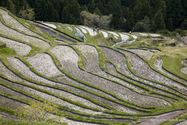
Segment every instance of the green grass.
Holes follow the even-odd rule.
[[[8,48],[0,48],[0,57],[4,57],[15,56],[17,55],[15,51],[15,50]]]
[[[185,67],[185,66],[181,64],[181,61],[187,58],[187,54],[186,56],[187,51],[187,47],[170,47],[166,48],[159,48],[161,49],[161,53],[158,53],[154,55],[158,57],[160,56],[163,60],[164,60],[163,65],[164,68],[173,73],[177,75],[178,76],[182,77],[182,78],[187,80],[187,74],[185,74],[180,71],[181,69],[181,68]]]
[[[0,125],[67,125],[67,123],[52,122],[47,121],[37,122],[33,121],[35,122],[32,122],[21,120],[5,119],[1,118],[0,121]]]
[[[3,48],[7,47],[6,46],[6,44],[5,43],[0,41],[0,49]]]

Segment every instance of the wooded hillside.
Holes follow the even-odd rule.
[[[84,22],[80,20],[81,11],[85,10],[92,14],[95,14],[100,16],[108,16],[112,14],[110,19],[110,23],[108,24],[110,28],[125,31],[145,31],[143,32],[150,31],[155,31],[168,29],[168,30],[172,31],[179,28],[182,29],[187,29],[187,1],[185,0],[126,0],[0,0],[0,6],[6,7],[10,10],[17,15],[25,18],[34,19],[33,16],[37,20],[46,21],[59,22],[71,24],[84,24]],[[93,23],[93,27],[98,25]],[[93,16],[89,18],[94,18]]]

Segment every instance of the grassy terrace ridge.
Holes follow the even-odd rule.
[[[177,89],[173,87],[167,85],[160,82],[148,79],[142,76],[138,75],[131,69],[129,61],[129,57],[127,55],[127,60],[128,66],[130,70],[133,74],[139,76],[137,77],[142,77],[143,78],[151,81],[157,83],[171,88],[177,92],[178,92],[184,96],[186,96],[187,94],[183,92],[181,92]],[[144,61],[148,63],[148,64],[151,68],[152,69],[157,72],[167,77],[172,80],[177,82],[185,86],[187,86],[186,84],[178,80],[174,79],[167,75],[163,73],[155,68],[154,63],[151,62],[144,59],[143,58]],[[136,54],[136,55],[140,56],[137,54]],[[124,50],[127,51],[129,50]],[[129,52],[131,52],[130,50]]]
[[[176,80],[178,82],[182,83],[182,82],[172,78],[169,76],[161,72],[156,69],[153,62],[159,57],[161,57],[164,61],[162,66],[164,67],[162,68],[168,69],[166,70],[174,74],[175,75],[180,77],[186,80],[187,82],[187,75],[181,72],[180,73],[180,69],[184,67],[181,63],[181,60],[186,59],[185,53],[187,53],[187,51],[186,47],[179,48],[175,48],[171,47],[172,48],[164,49],[163,47],[159,47],[159,49],[160,49],[162,53],[161,54],[157,53],[153,56],[153,60],[150,62],[149,62],[152,67],[153,68],[164,75],[170,78],[171,79]]]
[[[70,119],[72,119],[76,121],[80,121],[84,120],[84,122],[88,122],[97,123],[109,124],[109,125],[113,123],[113,122],[101,120],[93,119],[88,118],[74,115],[68,114],[64,112],[61,111],[62,108],[63,111],[63,107],[61,106],[57,106],[59,105],[55,106],[56,107],[59,109],[61,109],[57,111],[59,112],[48,112],[54,114],[58,116],[59,115],[66,115],[64,116]],[[30,105],[31,103],[31,101],[26,100],[13,95],[8,93],[0,92],[0,96],[6,97],[10,99],[16,100],[27,105]],[[45,101],[50,104],[49,101],[43,100],[42,100],[38,97],[35,99],[38,100],[42,102]],[[124,123],[122,122],[116,122],[117,125],[121,125]],[[128,118],[131,119],[133,118]]]
[[[101,59],[99,60],[102,60],[102,63],[100,63],[100,67],[103,67],[101,68],[110,74],[115,76],[119,78],[121,77],[118,76],[113,74],[107,71],[104,66],[104,61],[107,62],[108,62],[114,65],[116,69],[117,72],[123,75],[132,80],[134,80],[132,77],[128,76],[120,71],[117,65],[113,64],[114,63],[109,60],[105,59],[104,54],[103,56],[102,49],[101,51],[98,47],[99,54],[100,52],[100,57]],[[162,89],[152,85],[148,85],[150,86],[158,89],[169,93],[177,96],[178,97],[183,98],[181,99],[185,98],[180,95],[174,93],[167,90]],[[137,86],[144,88],[142,89],[148,89],[146,90],[150,93],[155,93],[155,92],[147,88],[142,85],[140,85],[129,80],[127,81],[129,81],[133,84]],[[147,85],[147,83],[141,81],[135,80],[137,82],[143,83]],[[111,48],[109,49],[112,49],[122,54],[124,54],[119,51],[115,49]],[[170,98],[177,99],[175,97],[167,96]],[[125,78],[120,78],[122,79],[123,79]],[[104,45],[103,47],[105,47]]]
[[[83,66],[82,61],[84,63],[85,60],[83,55],[81,53],[76,47],[69,45],[66,46],[70,46],[72,48],[78,53],[79,57],[79,62],[78,62],[80,67],[78,67],[85,71],[97,76],[103,78],[114,82],[117,83],[122,84],[120,83],[115,81],[108,78],[102,76],[94,73],[92,72],[87,71]],[[148,108],[152,109],[154,107],[151,107],[141,106],[128,101],[121,99],[122,100],[126,103],[131,105],[139,107],[145,109],[150,109]],[[90,44],[85,44],[88,45]],[[130,89],[132,90],[131,87]],[[73,45],[75,45],[74,43]]]
[[[7,27],[8,27],[22,34],[35,38],[42,39],[42,40],[48,42],[46,43],[50,43],[50,40],[46,39],[43,39],[46,37],[42,37],[34,36],[30,35],[18,30],[18,29],[13,28],[6,24],[4,19],[3,18],[1,14],[0,13],[0,17],[1,21],[3,24],[4,25]],[[18,17],[15,18],[14,16],[13,19],[14,17],[18,22],[18,20],[16,18]],[[33,30],[32,32],[34,32]],[[37,34],[39,34],[38,32]],[[11,14],[11,16],[12,16],[12,15]],[[25,27],[26,27],[26,26],[25,25]]]
[[[107,118],[108,117],[112,119],[113,118],[123,118],[132,119],[132,117],[128,117],[128,114],[126,117],[122,117],[110,115],[95,115],[95,116],[91,114],[82,113],[78,111],[72,110],[58,104],[55,104],[54,102],[55,107],[56,107],[66,112],[66,111],[70,112],[69,111],[73,113],[73,112],[77,115],[88,117],[94,117],[96,118],[100,116],[101,117],[105,118],[105,117]],[[13,86],[0,81],[0,85],[2,85],[12,90],[17,92],[22,93],[25,95],[30,97],[34,99],[42,102],[47,101],[48,103],[50,102],[46,100],[41,98],[42,97],[36,96],[20,89]],[[16,97],[10,94],[5,93],[1,92],[3,93],[0,92],[0,95],[7,96],[5,97],[9,97],[11,98],[13,96],[12,100],[13,99],[23,102],[21,103],[30,104],[30,101],[28,100],[23,99],[18,97]],[[17,84],[21,84],[27,86],[29,86],[24,83],[18,82],[16,82],[12,81]],[[31,86],[31,88],[35,88],[33,87]],[[41,88],[40,90],[42,90]],[[14,113],[13,111],[12,113]],[[134,116],[133,114],[132,116]],[[3,111],[3,108],[2,109]]]
[[[160,95],[160,96],[158,96],[159,98],[161,96],[161,99],[163,97],[174,99],[180,101],[178,102],[183,102],[183,100],[182,100],[184,97],[183,97],[180,95],[178,95],[169,91],[165,90],[162,90],[167,92],[170,93],[171,93],[178,96],[178,97],[182,98],[182,99],[180,99],[179,99],[175,97],[170,96],[162,94],[159,93],[154,91],[150,91],[149,94],[153,95],[151,94]],[[99,48],[95,46],[98,50],[100,55],[100,62],[99,63],[103,70],[104,69],[106,71],[104,72],[110,73],[104,68],[103,64],[103,61],[107,61],[104,57],[102,52]],[[76,50],[79,55],[79,56],[81,59],[80,58],[79,62],[80,60],[79,65],[83,66],[80,64],[81,61],[82,63],[82,59],[84,63],[84,58],[80,51],[74,47],[71,48],[74,48]],[[170,102],[172,101],[167,99],[165,100],[167,100],[171,103],[172,103],[172,107],[173,106],[177,108],[178,109],[178,107],[176,107],[176,104],[177,103]],[[169,110],[172,111],[173,109],[173,107]],[[181,108],[180,106],[179,110]],[[160,110],[159,108],[158,111]],[[136,105],[135,103],[134,105]],[[155,110],[157,110],[156,108]]]
[[[76,78],[70,74],[68,73],[63,69],[62,69],[60,64],[55,56],[51,53],[49,53],[52,57],[58,68],[69,77],[75,80],[84,84],[95,88],[105,92],[107,93],[109,92],[104,91],[106,90],[101,90],[100,88],[96,87],[93,86],[88,83],[82,81]],[[95,94],[107,99],[118,103],[123,105],[127,105],[128,104],[124,103],[128,101],[123,102],[125,101],[121,99],[118,98],[120,97],[115,97],[117,96],[112,94],[113,93],[108,93],[111,95],[112,95],[112,96],[117,98],[117,100],[112,99],[106,96],[99,93],[94,93],[96,92],[92,93]],[[147,109],[151,108],[149,109],[154,109],[154,107],[147,107]],[[130,104],[132,104],[131,102]]]
[[[151,112],[153,111],[151,110],[156,108],[152,107],[144,107],[136,105],[137,104],[132,105],[134,103],[130,103],[131,105],[130,105],[127,103],[122,102],[108,98],[103,95],[93,92],[89,90],[87,90],[81,87],[68,83],[57,81],[53,79],[47,78],[47,77],[42,75],[36,71],[35,70],[29,63],[23,60],[21,60],[25,62],[31,70],[40,76],[41,76],[52,81],[60,83],[64,83],[68,85],[71,85],[84,90],[94,94],[115,102],[123,105],[126,106],[142,111]],[[70,92],[72,92],[67,89],[66,89],[56,86],[49,85],[44,83],[40,83],[32,80],[24,76],[15,70],[11,65],[6,65],[10,62],[3,60],[2,60],[7,67],[9,67],[9,69],[18,75],[22,78],[32,82],[36,84],[41,85],[41,84],[46,86],[53,87],[59,89],[65,90]],[[87,97],[86,98],[95,103],[99,105],[108,109],[111,109],[115,111],[110,112],[112,111],[104,111],[105,113],[120,115],[132,115],[130,114],[125,113],[118,111],[117,112],[115,108],[114,110],[114,108],[107,105],[105,105],[94,100],[95,99],[89,99],[91,98]],[[84,97],[86,96],[81,96]],[[78,96],[80,96],[79,94]],[[88,106],[87,108],[89,108]]]
[[[43,22],[54,24],[57,28],[57,30],[48,29],[55,32],[58,35],[62,35],[66,37],[63,33],[67,34],[67,38],[73,37],[82,41],[82,39],[73,35],[78,33],[77,28],[83,33],[86,38],[86,43],[76,41],[76,43],[60,39],[59,38],[48,33],[43,33],[40,29],[35,27],[35,24],[42,26],[41,21],[30,21],[17,17],[1,6],[0,8],[3,15],[5,10],[11,17],[12,23],[0,14],[0,20],[2,23],[2,27],[11,29],[9,35],[5,33],[1,29],[0,37],[4,38],[0,43],[0,86],[2,86],[2,91],[0,91],[0,96],[4,98],[12,100],[27,105],[31,104],[30,98],[38,101],[39,102],[46,102],[51,105],[50,97],[66,104],[61,104],[57,102],[52,104],[53,107],[57,107],[58,112],[48,112],[57,115],[64,115],[65,118],[73,122],[92,123],[110,125],[122,125],[126,124],[129,125],[133,122],[138,123],[138,119],[154,119],[156,116],[178,110],[186,110],[187,93],[179,87],[182,86],[187,87],[187,74],[181,73],[181,68],[186,67],[180,63],[182,60],[187,59],[187,46],[183,45],[178,42],[174,41],[169,37],[159,36],[155,38],[147,33],[149,36],[142,36],[137,32],[133,32],[132,35],[128,33],[112,31],[120,36],[116,39],[115,35],[105,30],[101,29],[99,30],[105,32],[109,35],[106,39],[103,33],[101,32],[93,36],[92,31],[89,31],[89,26],[85,34],[80,28],[80,26],[53,22]],[[130,52],[140,57],[154,72],[158,73],[160,77],[170,81],[180,86],[174,87],[164,83],[160,82],[138,75],[132,68],[130,62],[130,58],[125,51]],[[68,71],[62,68],[60,61],[51,50],[57,46],[64,46],[68,48],[67,50],[71,50],[75,52],[78,66],[75,74],[71,73],[72,69]],[[55,75],[51,77],[42,73],[44,71],[51,71],[51,69],[44,70],[40,72],[40,68],[31,65],[27,59],[36,56],[38,53],[47,55],[46,58],[50,56],[54,66],[61,74]],[[28,54],[23,56],[16,54],[17,50],[8,48],[9,43],[6,44],[6,39],[25,44],[32,48]],[[28,67],[28,71],[35,74],[38,80],[21,73],[24,69],[19,71],[12,65],[16,59],[20,65],[22,64]],[[166,125],[175,124],[187,118],[187,112],[185,112],[169,120],[167,119],[160,125]],[[127,48],[133,48],[149,50],[154,49],[161,52],[153,51],[150,61],[139,53],[133,52]],[[37,47],[22,38],[37,39],[44,42],[50,45],[46,50],[39,47]],[[175,75],[176,77],[169,76],[156,68],[155,63],[158,58],[162,58],[163,60],[162,68],[171,74]],[[120,34],[126,35],[129,37],[127,41],[134,40],[134,36],[138,38],[132,43],[124,43],[115,47],[110,47],[115,44],[122,41],[122,36]],[[98,54],[93,56],[85,53],[88,52],[80,49],[75,45],[88,46],[95,48],[95,49],[89,51]],[[8,109],[5,107],[1,107],[2,102],[0,100],[0,113],[5,112],[11,115],[18,114],[13,110]],[[146,95],[145,104],[138,100],[139,101],[134,101],[132,97],[127,95],[133,91],[137,97],[142,97],[142,100]],[[124,73],[121,69],[120,64],[123,64],[121,57],[124,56],[126,61],[125,67],[132,76]],[[99,80],[104,84],[109,83],[113,87],[124,87],[125,89],[116,89],[99,86]],[[151,106],[145,106],[151,104],[146,102],[152,100],[152,97],[157,99],[162,103]],[[0,124],[12,124],[14,121],[1,119],[0,115]],[[99,79],[97,84],[89,80],[83,78],[88,76]],[[113,51],[120,54],[115,58],[107,56],[107,52],[110,52],[114,55]],[[164,42],[153,43],[151,41],[157,39],[164,39]],[[18,33],[19,33],[28,37],[21,38],[13,36]],[[83,71],[83,77],[76,76],[77,71]],[[122,90],[127,90],[128,88],[126,97],[121,96]],[[174,42],[176,46],[170,47],[167,41]],[[98,63],[95,69],[90,66],[97,61]],[[13,93],[20,94],[25,96],[20,97],[10,94]],[[22,80],[15,81],[10,77],[15,77]],[[19,124],[27,124],[27,123],[20,121],[16,121]],[[12,24],[17,24],[21,24],[12,27]],[[111,51],[103,49],[105,47]],[[53,124],[44,122],[43,124]],[[46,64],[44,67],[51,66]],[[69,83],[62,80],[70,81]],[[6,73],[11,73],[10,76]],[[20,27],[24,28],[26,29],[20,29]],[[67,60],[62,58],[65,62]],[[43,65],[41,63],[37,66]],[[170,105],[172,106],[166,106],[166,104]],[[120,62],[114,62],[116,60]],[[77,100],[73,100],[77,97]],[[25,90],[30,89],[30,91]],[[11,93],[6,93],[7,91]],[[42,95],[37,95],[38,93]],[[39,125],[41,124],[36,122]]]
[[[118,76],[112,74],[107,71],[104,67],[102,62],[101,61],[101,60],[105,60],[104,56],[101,55],[103,54],[101,54],[102,52],[98,47],[94,46],[98,51],[100,59],[99,63],[102,68],[105,72],[118,78],[128,82],[136,85],[137,86],[145,90],[150,91],[150,90],[144,87],[144,89],[143,87],[124,78],[122,78]],[[83,66],[85,62],[84,56],[83,56],[79,50],[75,47],[71,46],[78,54],[80,58],[79,59],[79,67],[84,70],[90,73],[101,77],[107,79],[116,83],[122,84],[118,82],[117,82],[113,80],[111,80],[107,78],[100,75],[96,74],[92,72],[87,71]],[[143,107],[146,108],[143,106],[137,105],[131,102],[123,100],[124,101],[129,104],[137,106],[143,108]],[[88,44],[85,45],[89,45],[93,46],[94,45]],[[129,88],[132,90],[134,89]],[[102,59],[101,56],[103,57]]]
[[[123,53],[118,50],[115,50],[122,54],[126,56],[127,60],[126,63],[127,61],[127,65],[129,69],[134,75],[142,78],[156,83],[160,84],[164,86],[166,86],[172,89],[177,92],[181,93],[182,95],[186,96],[187,94],[186,94],[182,92],[181,92],[175,88],[167,85],[160,82],[159,82],[152,80],[146,78],[142,76],[136,74],[132,69],[129,62],[129,57]],[[148,63],[149,64],[149,66],[151,66],[151,68],[160,73],[164,75],[165,77],[166,75],[156,69],[152,67],[149,63],[150,62],[144,59],[144,61]],[[117,49],[119,49],[131,52],[131,51],[125,49],[119,48]],[[137,55],[139,56],[140,55],[136,54]],[[172,80],[174,80],[173,77]]]

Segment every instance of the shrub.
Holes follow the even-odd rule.
[[[86,11],[82,11],[80,14],[81,23],[87,26],[91,27],[93,26],[98,27],[102,29],[107,29],[111,28],[109,26],[110,21],[112,16],[111,15],[107,16],[105,15],[100,17],[99,15],[93,14],[90,13]]]
[[[166,30],[161,30],[159,31],[158,32],[158,33],[163,35],[164,36],[171,37],[172,35],[170,31]]]
[[[144,20],[136,23],[136,24],[133,29],[133,31],[140,32],[150,32],[151,30],[151,24],[149,19],[146,15],[144,19]]]
[[[183,30],[180,35],[182,37],[183,36],[187,36],[187,30]]]
[[[174,30],[171,34],[172,36],[176,36],[177,34],[176,30],[175,32]]]

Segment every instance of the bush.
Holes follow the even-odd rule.
[[[166,30],[161,30],[156,33],[158,33],[163,35],[164,36],[171,37],[172,35],[170,31]]]
[[[175,31],[179,34],[181,34],[182,30],[180,29],[176,29]]]
[[[175,32],[174,30],[171,34],[172,36],[176,36],[177,34],[176,30]]]
[[[180,35],[182,37],[183,36],[187,36],[187,30],[183,30]]]
[[[133,29],[133,31],[140,32],[150,32],[151,30],[151,24],[149,19],[146,15],[144,19],[144,20],[136,23],[136,24]]]
[[[112,15],[107,16],[105,15],[100,17],[99,15],[93,14],[90,13],[86,11],[82,11],[80,14],[81,23],[87,26],[92,27],[92,26],[101,28],[102,29],[106,29],[106,30],[110,28],[109,25],[109,24],[111,20]]]

